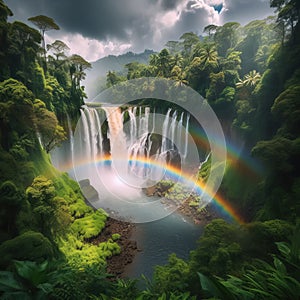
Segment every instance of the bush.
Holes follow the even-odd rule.
[[[119,239],[120,239],[121,235],[117,233],[113,233],[115,234],[112,234],[112,240],[115,241]]]
[[[49,240],[39,232],[29,231],[12,239],[4,242],[0,247],[0,265],[5,266],[9,265],[12,260],[28,260],[33,261],[40,262],[44,260],[53,258],[54,254],[53,248]]]
[[[90,214],[94,210],[83,202],[85,201],[77,201],[69,206],[69,210],[72,216],[76,218],[80,218],[86,215],[86,214]]]
[[[105,226],[105,222],[107,217],[106,214],[103,214],[102,211],[97,211],[92,214],[79,219],[76,219],[72,225],[71,224],[71,229],[74,233],[80,239],[89,239],[89,238],[97,236],[102,230]]]

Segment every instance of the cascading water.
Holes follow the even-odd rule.
[[[171,109],[169,109],[167,113],[163,124],[162,139],[161,151],[159,152],[164,153],[168,148],[168,140],[167,135],[168,137],[168,132],[169,126]]]
[[[80,132],[80,138],[82,139],[83,143],[84,144],[81,144],[82,155],[88,157],[89,161],[91,158],[91,151],[92,147],[90,137],[90,133],[88,120],[85,111],[89,111],[90,110],[80,109],[81,118],[82,126],[82,132]]]
[[[167,202],[158,196],[147,197],[142,191],[143,184],[149,177],[155,182],[165,178],[164,170],[159,166],[164,165],[168,153],[178,152],[182,162],[191,151],[189,143],[189,115],[169,109],[165,116],[150,112],[148,107],[139,108],[135,107],[130,107],[122,113],[119,107],[105,107],[99,108],[84,106],[81,110],[81,118],[73,135],[70,122],[68,122],[70,139],[70,144],[68,150],[74,167],[72,176],[80,183],[83,193],[89,202],[96,208],[104,208],[111,216],[140,223],[158,220],[160,221],[147,224],[138,224],[135,238],[144,252],[139,252],[130,268],[126,272],[129,277],[138,277],[143,273],[151,277],[153,264],[166,264],[169,253],[175,252],[182,257],[188,254],[194,246],[202,228],[189,222],[181,214],[169,214],[175,210]],[[158,168],[149,168],[152,162]],[[62,165],[61,159],[56,165]]]
[[[155,112],[150,120],[150,107],[144,107],[144,113],[142,113],[142,107],[131,107],[127,110],[129,118],[129,132],[126,134],[123,130],[123,120],[124,112],[122,113],[120,108],[114,107],[104,107],[108,124],[108,131],[107,135],[110,141],[110,154],[112,162],[122,161],[124,164],[124,160],[131,165],[131,171],[137,166],[138,158],[149,159],[151,155],[158,156],[163,159],[168,151],[178,151],[182,160],[186,158],[188,151],[188,137],[189,115],[185,116],[186,121],[183,127],[184,113],[182,112],[178,123],[177,119],[177,111],[168,110],[162,125],[161,140],[160,146],[153,154],[152,147],[153,144],[152,137],[155,127]],[[81,108],[81,126],[79,134],[81,142],[80,145],[80,157],[91,161],[104,155],[103,146],[103,136],[99,112],[96,108],[86,107]],[[150,127],[149,120],[152,123]]]
[[[131,220],[132,215],[139,216],[132,219],[136,222],[146,222],[164,217],[174,210],[173,205],[163,203],[159,197],[145,197],[143,189],[152,186],[162,179],[173,180],[173,175],[168,172],[166,165],[176,163],[176,167],[181,167],[188,153],[190,153],[188,125],[189,121],[189,115],[184,113],[179,114],[170,108],[165,116],[158,113],[151,113],[149,107],[130,107],[123,111],[117,107],[94,107],[84,105],[80,112],[81,116],[73,136],[71,125],[69,125],[71,150],[70,158],[73,163],[73,171],[72,176],[82,185],[88,182],[94,190],[90,195],[85,195],[95,208],[101,207],[109,211],[113,211],[120,216]]]

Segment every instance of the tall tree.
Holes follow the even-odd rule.
[[[60,40],[54,40],[56,41],[49,45],[47,45],[47,51],[52,50],[52,51],[55,56],[57,61],[61,58],[66,58],[65,51],[71,50],[70,49],[67,44]]]
[[[211,71],[217,67],[218,65],[218,53],[214,44],[208,43],[210,44],[204,44],[199,53],[199,57],[201,61],[201,65],[204,70],[207,69],[210,71]]]
[[[45,63],[45,67],[47,68],[46,63],[46,49],[45,36],[45,32],[51,30],[59,30],[60,28],[55,22],[53,19],[47,16],[42,15],[38,15],[38,16],[28,18],[29,21],[39,28],[42,36],[42,45],[44,52]]]
[[[270,6],[276,8],[276,12],[278,13],[277,20],[278,23],[283,25],[285,28],[284,32],[289,31],[291,32],[292,37],[292,41],[295,42],[295,29],[297,24],[298,24],[300,17],[300,1],[298,0],[271,0],[270,2]]]
[[[177,41],[168,41],[165,45],[166,47],[172,55],[173,55],[180,52],[182,47],[181,46],[179,42]]]
[[[182,39],[182,43],[184,48],[184,54],[185,56],[189,56],[191,53],[193,46],[197,44],[200,40],[198,36],[195,33],[191,32],[186,32],[188,33],[184,33],[180,38],[181,41]]]
[[[1,52],[0,59],[0,66],[1,64],[0,73],[0,80],[8,79],[9,75],[9,66],[7,60],[6,54],[8,46],[8,33],[9,25],[7,21],[8,16],[12,16],[13,14],[11,10],[4,4],[2,0],[0,0],[0,54]]]
[[[224,56],[225,56],[228,49],[232,48],[236,45],[237,41],[237,30],[240,26],[241,25],[237,22],[229,22],[221,26],[219,26],[216,30],[216,32],[214,36],[215,42],[216,42],[219,55]]]
[[[70,64],[70,72],[72,81],[75,85],[75,86],[79,88],[80,86],[80,82],[85,78],[86,74],[84,71],[88,69],[92,68],[92,65],[88,62],[82,57],[80,55],[74,54],[69,58]]]
[[[243,80],[241,80],[237,83],[237,87],[239,88],[244,87],[250,87],[252,90],[257,85],[261,78],[261,75],[255,70],[253,70],[244,76]]]
[[[167,49],[162,49],[158,54],[154,54],[150,56],[150,65],[155,66],[157,73],[158,76],[169,77],[171,71],[172,65],[172,57]]]
[[[218,27],[217,25],[211,24],[209,25],[208,25],[204,28],[203,32],[208,34],[209,37],[211,37],[216,31]]]

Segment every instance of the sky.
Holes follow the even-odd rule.
[[[60,27],[59,31],[53,30],[46,32],[46,43],[51,43],[58,39],[64,41],[70,48],[70,55],[76,53],[91,62],[110,54],[118,55],[130,51],[138,53],[148,49],[157,51],[163,48],[168,40],[178,40],[183,33],[191,31],[199,35],[203,34],[204,27],[210,24],[221,25],[230,21],[235,21],[245,25],[251,21],[261,19],[273,14],[274,10],[269,7],[269,0],[83,0],[4,0],[5,4],[11,9],[14,15],[9,21],[19,20],[30,24],[27,20],[31,16],[44,15],[53,18]]]

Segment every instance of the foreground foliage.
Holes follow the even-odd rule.
[[[167,265],[156,267],[152,281],[146,280],[146,288],[140,291],[135,280],[113,280],[105,271],[107,259],[121,251],[118,241],[120,237],[116,232],[96,246],[90,240],[102,233],[107,217],[103,210],[96,211],[86,205],[78,185],[65,174],[60,173],[51,166],[48,152],[66,139],[67,114],[75,125],[85,94],[81,83],[90,64],[78,55],[67,56],[68,46],[62,41],[56,41],[50,45],[45,44],[44,31],[60,28],[50,17],[38,16],[30,18],[42,33],[18,21],[10,23],[6,20],[13,12],[0,0],[0,206],[0,297],[5,299],[190,299],[214,297],[220,299],[299,299],[299,231],[297,227],[293,237],[289,240],[299,217],[300,182],[299,163],[299,119],[300,73],[299,6],[298,1],[269,1],[278,13],[277,19],[271,18],[251,22],[244,26],[232,21],[221,26],[209,25],[204,29],[207,34],[202,40],[194,33],[185,33],[176,41],[171,41],[158,53],[152,55],[148,65],[133,63],[126,66],[127,74],[119,75],[112,71],[107,74],[107,87],[127,80],[147,76],[171,78],[177,87],[186,84],[203,95],[216,112],[228,137],[234,132],[241,135],[245,143],[242,155],[248,159],[252,153],[264,166],[264,171],[255,176],[242,163],[231,158],[221,189],[235,208],[244,212],[245,219],[253,222],[240,226],[229,224],[222,220],[215,220],[206,227],[197,247],[186,262],[172,254]],[[207,177],[207,170],[211,167],[208,163],[198,175],[204,181]],[[150,99],[140,101],[154,107],[158,102]],[[168,109],[168,103],[161,106],[162,112]],[[184,192],[174,186],[176,194]],[[161,186],[170,184],[162,181]]]

